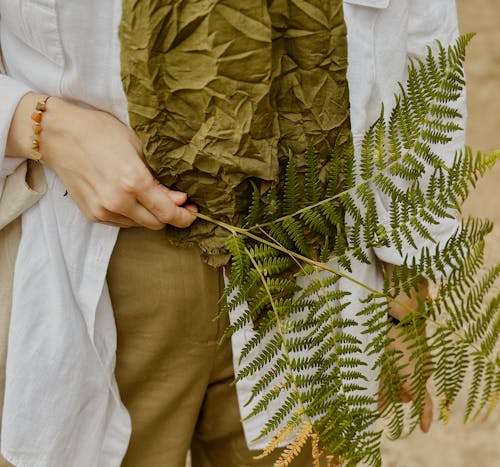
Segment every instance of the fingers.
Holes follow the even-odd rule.
[[[165,223],[159,220],[145,208],[140,204],[134,201],[132,210],[127,214],[129,218],[134,220],[136,222],[141,226],[145,227],[152,230],[160,230],[165,227]]]
[[[121,180],[120,185],[124,191],[141,205],[162,224],[169,224],[178,227],[184,228],[189,226],[194,222],[195,218],[187,207],[183,206],[187,200],[187,194],[179,191],[171,190],[161,184],[158,180],[154,179],[145,166],[141,166],[135,170],[128,168]],[[196,210],[196,207],[190,205],[191,210]]]
[[[144,218],[136,214],[131,217],[110,211],[97,203],[95,206],[91,207],[88,213],[84,212],[85,215],[90,221],[119,227],[139,227],[143,226],[155,230],[163,228],[165,224],[158,223],[155,218],[148,213],[143,207],[139,207],[148,215],[144,215]]]
[[[86,186],[81,190],[86,192],[85,197],[86,201],[82,204],[81,208],[87,218],[92,221],[122,227],[135,227],[142,226],[152,230],[159,230],[165,227],[165,223],[180,227],[188,227],[196,219],[189,211],[197,211],[197,207],[191,203],[181,208],[188,196],[181,192],[169,190],[165,187],[156,184],[143,193],[139,192],[136,196],[126,192],[109,191],[96,196]],[[142,200],[145,205],[137,200]]]
[[[187,195],[186,193],[174,190],[169,190],[171,189],[166,188],[166,193],[170,198],[176,205],[177,206],[182,206],[187,200]]]
[[[422,432],[427,433],[431,429],[433,414],[433,402],[428,390],[425,390],[422,412],[420,416],[419,422]],[[383,415],[385,410],[390,402],[383,391],[385,377],[382,373],[379,382],[379,391],[377,404],[379,413]],[[403,383],[399,391],[398,398],[403,403],[408,403],[414,401],[417,397],[411,393],[408,383]]]
[[[422,432],[428,433],[432,424],[433,410],[433,405],[432,400],[428,392],[426,390],[424,401],[423,408],[422,412],[420,416],[419,422]],[[401,403],[409,403],[416,399],[414,397],[405,391],[403,391],[400,396]],[[379,399],[378,406],[379,413],[382,413],[386,408]]]
[[[195,219],[189,209],[195,210],[194,205],[184,206],[187,201],[187,194],[170,190],[160,184],[153,176],[144,161],[141,141],[134,132],[117,119],[108,113],[79,107],[59,99],[51,115],[51,122],[47,122],[44,132],[48,131],[46,142],[59,141],[59,144],[46,145],[46,153],[51,155],[51,159],[45,161],[59,176],[72,198],[86,217],[91,221],[126,227],[141,226],[157,230],[169,224],[179,227],[188,227]],[[68,121],[73,122],[71,127],[57,126]],[[61,149],[69,146],[74,149],[69,153]],[[63,118],[54,119],[54,112]]]
[[[133,197],[110,192],[101,193],[101,195],[97,195],[93,189],[87,183],[81,182],[68,191],[69,195],[78,206],[86,218],[92,222],[101,223],[118,227],[145,227],[154,230],[158,230],[164,227],[165,224],[157,220],[156,217],[136,201]]]
[[[161,222],[182,228],[188,227],[197,219],[193,215],[190,210],[197,211],[196,205],[189,205],[190,209],[181,206],[186,202],[187,194],[171,190],[159,184],[155,184],[143,192],[137,193],[137,200],[152,214]]]
[[[157,205],[151,204],[149,210],[131,197],[126,202],[122,202],[119,206],[106,204],[111,208],[105,210],[98,215],[99,221],[118,223],[128,227],[138,226],[142,226],[152,230],[159,230],[165,227],[166,223],[179,227],[187,227],[193,222],[194,218],[188,211],[197,211],[197,206],[190,204],[183,207],[178,207],[176,203],[183,203],[187,197],[186,194],[181,194],[175,197],[175,202],[171,199],[164,199],[160,209],[150,209]]]
[[[424,396],[423,407],[419,422],[422,432],[427,433],[430,429],[432,423],[433,411],[433,402],[428,390],[426,390]],[[409,391],[402,388],[400,398],[403,403],[408,403],[415,400],[416,396],[410,393]]]
[[[123,228],[127,228],[134,227],[130,225],[118,224],[120,223],[104,222],[100,222],[101,224],[106,225],[113,227]]]
[[[133,198],[134,197],[128,196],[129,197],[124,197],[122,201],[113,203],[108,201],[105,205],[106,211],[104,221],[118,223],[123,222],[123,219],[127,219],[132,224],[127,226],[142,226],[152,230],[159,230],[165,227],[165,223],[161,221]]]
[[[423,432],[427,433],[430,429],[432,422],[433,411],[433,407],[432,400],[428,391],[426,391],[425,395],[423,411],[420,418],[420,427]]]
[[[400,398],[403,403],[408,403],[412,401],[414,399],[411,394],[406,391],[402,391],[400,395]]]
[[[88,220],[120,227],[136,227],[141,226],[154,230],[160,230],[167,224],[182,228],[190,226],[196,218],[190,211],[197,211],[197,207],[192,204],[185,205],[187,198],[186,193],[168,189],[155,180],[142,163],[122,169],[124,173],[118,173],[115,178],[99,178],[88,180],[69,170],[60,170],[59,175],[67,188],[70,195]]]
[[[142,206],[136,203],[134,210],[125,215],[116,213],[106,210],[102,211],[98,222],[108,224],[115,225],[121,227],[145,227],[152,230],[160,230],[166,226],[162,223],[157,221],[157,219],[153,216]]]

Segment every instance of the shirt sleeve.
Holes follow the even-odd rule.
[[[408,3],[408,27],[407,58],[425,58],[428,45],[436,51],[437,47],[436,39],[440,41],[445,47],[455,42],[459,34],[456,6],[454,0],[413,0]],[[433,241],[413,232],[416,248],[408,244],[405,244],[401,255],[394,246],[374,249],[376,255],[384,262],[399,265],[403,263],[406,257],[410,259],[420,254],[425,247],[432,251],[445,243],[451,237],[458,227],[458,221],[453,218],[442,219],[437,225],[425,224]],[[446,144],[440,144],[430,145],[431,150],[440,156],[445,164],[451,165],[457,151],[462,149],[465,144],[466,98],[464,89],[458,101],[454,105],[462,116],[457,122],[463,128],[453,134],[453,139]],[[379,194],[378,213],[382,223],[389,218],[389,200],[383,194]],[[425,187],[429,176],[424,175],[422,182]]]
[[[12,118],[18,104],[23,96],[32,90],[29,86],[6,75],[0,54],[0,101],[1,105],[0,110],[0,197],[3,192],[3,188],[6,177],[11,174],[24,159],[20,158],[6,157],[6,147],[8,135]]]

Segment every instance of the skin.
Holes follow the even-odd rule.
[[[40,150],[42,155],[41,162],[55,171],[64,184],[69,194],[87,219],[91,221],[124,228],[141,226],[158,231],[168,224],[182,228],[188,227],[196,220],[190,211],[197,211],[197,207],[187,202],[187,194],[166,188],[155,179],[145,164],[141,144],[136,134],[112,115],[101,111],[84,108],[52,96],[47,103],[47,111],[43,114]],[[29,158],[33,133],[31,115],[37,102],[44,100],[44,95],[28,93],[20,101],[14,114],[9,132],[6,153],[12,156]],[[420,422],[421,430],[427,433],[432,421],[432,401],[427,391],[425,406]],[[412,343],[405,343],[396,337],[393,346],[403,352],[403,360],[409,364],[404,370],[409,375],[413,369],[408,346]],[[421,288],[409,297],[404,294],[397,298],[411,307],[416,307],[417,297],[424,298],[428,290],[425,283]],[[407,313],[405,309],[393,303],[389,305],[389,313],[400,320]],[[401,388],[401,401],[410,402],[414,397],[408,383]],[[392,265],[385,265],[387,272],[391,271]]]
[[[390,302],[388,306],[390,315],[401,321],[408,312],[407,307],[414,310],[418,309],[418,302],[425,300],[428,295],[428,284],[426,280],[423,280],[417,289],[414,289],[409,296],[404,292],[399,293],[395,300],[399,303]],[[388,348],[399,350],[402,354],[401,359],[398,363],[405,367],[399,372],[404,376],[408,376],[415,373],[415,362],[410,359],[413,350],[411,348],[413,341],[409,340],[405,342],[398,334],[399,334],[395,326],[389,332],[389,337],[394,339]],[[423,411],[420,420],[420,428],[425,434],[429,431],[432,423],[433,409],[433,404],[428,390],[426,390]],[[408,378],[402,385],[400,389],[400,397],[402,402],[409,403],[417,397],[411,392],[411,385],[412,379]],[[384,264],[384,268],[387,274],[391,274],[394,266],[390,264]]]
[[[40,150],[42,157],[41,162],[55,171],[66,187],[70,195],[88,220],[120,227],[133,227],[142,226],[158,231],[168,224],[183,228],[190,226],[196,218],[189,212],[198,210],[195,205],[187,203],[187,193],[170,190],[155,179],[145,165],[140,141],[134,132],[108,113],[80,107],[52,96],[47,103],[47,111],[43,114]],[[44,96],[30,93],[22,98],[16,109],[9,132],[6,153],[12,156],[29,157],[33,131],[30,116],[38,101],[43,100]]]

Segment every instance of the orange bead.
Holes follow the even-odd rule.
[[[36,111],[32,113],[31,117],[35,122],[40,123],[42,119],[42,113],[38,111],[38,112]]]

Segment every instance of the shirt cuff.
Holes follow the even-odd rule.
[[[22,97],[29,92],[33,92],[31,88],[23,83],[5,75],[0,75],[0,101],[2,104],[2,110],[0,113],[0,179],[4,179],[8,175],[14,171],[15,169],[23,160],[22,158],[9,159],[7,163],[5,156],[7,140],[12,118],[18,104]]]

